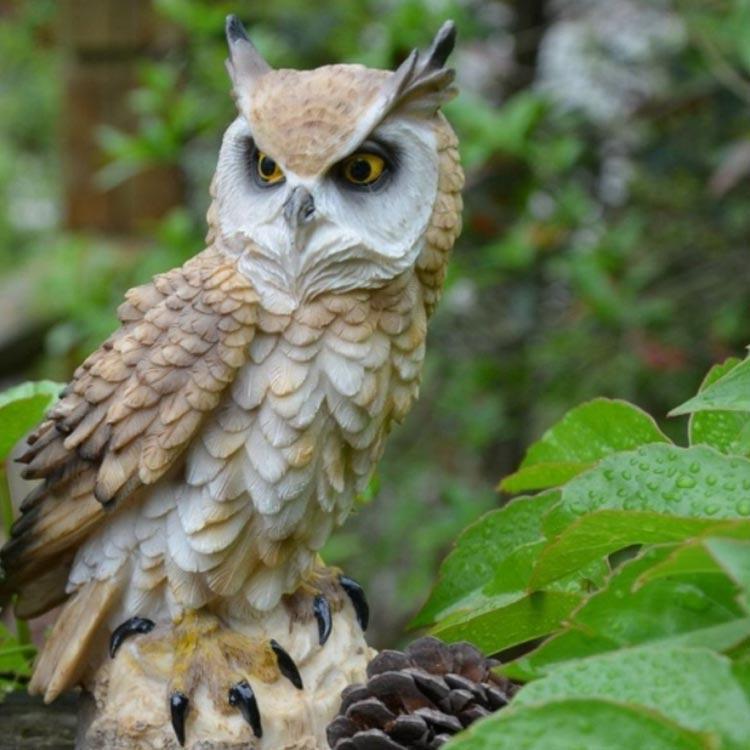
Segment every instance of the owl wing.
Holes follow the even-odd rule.
[[[245,361],[254,330],[257,297],[250,283],[236,269],[236,265],[211,247],[178,268],[156,277],[151,283],[130,290],[117,314],[123,326],[79,367],[61,397],[27,441],[27,450],[19,460],[26,464],[24,478],[42,480],[21,505],[22,514],[13,527],[10,540],[0,552],[6,579],[0,586],[0,599],[37,583],[42,570],[46,578],[61,566],[65,575],[77,547],[107,516],[107,511],[181,465],[178,460]],[[44,599],[44,592],[37,592],[36,600]]]

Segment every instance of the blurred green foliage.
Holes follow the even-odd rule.
[[[750,286],[746,281],[749,231],[750,4],[745,0],[607,0],[600,3],[480,0],[329,0],[323,4],[281,0],[266,4],[201,0],[153,0],[158,12],[179,31],[179,43],[165,55],[143,59],[138,88],[127,96],[139,124],[134,134],[105,129],[99,135],[110,160],[99,176],[104,189],[153,164],[179,165],[189,180],[187,201],[157,225],[145,227],[136,253],[114,240],[71,235],[60,229],[58,164],[54,134],[61,115],[61,53],[53,43],[59,5],[49,0],[26,0],[6,13],[0,31],[0,155],[0,258],[10,280],[31,265],[41,269],[36,304],[54,323],[45,336],[44,351],[20,374],[61,379],[115,326],[114,311],[125,288],[182,261],[201,248],[209,182],[222,130],[234,115],[224,68],[223,18],[228,11],[240,14],[262,52],[274,66],[310,67],[338,60],[392,68],[415,46],[426,44],[445,17],[454,17],[461,33],[455,59],[463,94],[445,109],[459,133],[467,172],[465,230],[454,255],[445,300],[432,324],[422,398],[405,425],[395,432],[380,472],[376,498],[332,540],[327,556],[364,581],[379,606],[374,619],[382,640],[390,642],[427,591],[441,553],[466,523],[502,500],[493,490],[497,476],[515,468],[527,444],[569,407],[596,394],[629,399],[661,419],[679,395],[693,391],[710,362],[738,352],[750,337]],[[650,23],[637,15],[657,11],[668,19],[669,42],[643,51]],[[584,57],[550,58],[557,40],[578,38]],[[587,84],[604,70],[635,79],[622,92],[610,79],[599,89]],[[629,10],[635,20],[612,31],[603,15]],[[595,104],[615,113],[603,118],[579,99],[588,86]],[[550,74],[571,76],[569,84],[549,83]],[[645,91],[638,83],[652,78],[660,83]]]

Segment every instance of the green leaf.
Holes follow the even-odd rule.
[[[715,560],[726,572],[743,590],[745,606],[750,599],[750,542],[743,540],[711,537],[704,542],[707,549]]]
[[[518,471],[504,479],[499,488],[510,493],[559,486],[593,466],[600,460],[610,454],[651,443],[669,442],[651,417],[636,407],[623,401],[600,398],[581,405],[570,411],[539,440],[530,447]]]
[[[547,536],[558,535],[541,554],[531,582],[536,588],[572,573],[578,568],[631,544],[677,541],[702,532],[729,519],[737,519],[750,515],[750,499],[745,494],[750,488],[750,460],[726,456],[704,446],[681,448],[672,445],[650,444],[633,451],[616,454],[605,459],[593,469],[572,480],[562,489],[561,500],[544,518],[544,530]]]
[[[684,729],[657,713],[641,707],[599,699],[567,699],[534,706],[511,706],[475,724],[446,745],[446,750],[630,750],[637,748],[648,750],[710,750],[719,747],[713,739]]]
[[[691,444],[706,444],[714,447],[724,453],[731,454],[747,455],[750,451],[750,414],[734,411],[699,411],[691,414],[689,421],[689,438]],[[699,389],[699,394],[723,377],[742,362],[737,358],[730,358],[721,364],[716,365],[710,369]]]
[[[664,514],[621,510],[604,510],[592,512],[578,519],[571,524],[541,551],[529,583],[532,589],[547,587],[553,582],[613,553],[633,545],[678,542],[714,529],[721,529],[726,522],[717,520],[672,517]]]
[[[31,677],[31,666],[35,652],[34,645],[20,643],[17,637],[10,632],[4,624],[0,622],[0,700],[4,694],[19,687],[18,677]]]
[[[695,396],[670,412],[670,416],[674,416],[701,411],[721,411],[750,412],[750,359],[746,359],[733,367],[730,367],[724,375],[701,391]]]
[[[462,607],[443,614],[432,632],[449,641],[465,639],[471,640],[488,652],[493,653],[555,631],[561,626],[564,619],[593,587],[603,585],[609,567],[603,563],[597,563],[578,571],[576,575],[555,581],[547,590],[530,592],[529,584],[534,562],[545,541],[520,546],[497,566],[494,578],[474,594],[472,599],[462,602]],[[495,627],[498,622],[502,627]]]
[[[691,574],[727,572],[718,562],[706,545],[707,539],[705,535],[709,534],[731,539],[750,540],[750,522],[746,521],[726,522],[716,527],[712,527],[705,531],[703,535],[694,538],[677,547],[662,561],[645,571],[635,585],[638,587],[660,578]]]
[[[559,501],[560,493],[553,491],[533,497],[518,497],[502,508],[488,513],[466,529],[458,539],[454,548],[441,565],[438,581],[427,603],[411,624],[415,628],[432,624],[452,611],[471,606],[480,594],[482,588],[495,577],[499,566],[514,555],[518,555],[519,548],[543,540],[542,519],[545,513]]]
[[[0,622],[0,673],[13,673],[22,676],[30,676],[31,672],[31,658],[35,650],[32,645],[23,645],[19,643],[17,638]]]
[[[583,598],[579,593],[560,591],[540,591],[529,594],[517,592],[515,601],[511,601],[506,605],[477,613],[473,612],[461,619],[447,620],[431,630],[432,634],[446,641],[452,642],[468,640],[486,653],[491,654],[530,640],[547,635],[559,628],[561,623],[581,602]]]
[[[716,566],[708,574],[675,576],[650,582],[647,586],[637,586],[647,572],[671,558],[674,549],[671,545],[648,549],[616,570],[610,578],[605,588],[589,597],[568,619],[568,628],[544,643],[528,655],[502,667],[503,674],[524,680],[538,678],[564,662],[622,648],[656,642],[710,647],[716,650],[729,650],[750,636],[750,618],[746,617],[735,600],[737,587]]]
[[[648,707],[691,731],[714,733],[721,738],[725,747],[746,750],[750,731],[750,703],[742,687],[734,678],[730,660],[707,649],[655,646],[618,651],[562,665],[543,679],[528,684],[514,697],[514,705],[523,706],[570,698],[605,699]]]
[[[63,385],[50,381],[40,381],[24,383],[0,393],[0,460],[4,461],[16,443],[31,429],[40,421],[47,410],[57,399]]]

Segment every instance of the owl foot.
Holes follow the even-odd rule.
[[[366,631],[369,623],[369,606],[363,588],[354,580],[339,573],[337,578],[338,584],[351,601],[358,622],[363,631]],[[312,604],[312,610],[318,626],[319,646],[325,645],[331,633],[332,627],[332,611],[329,599],[324,593],[318,593],[314,598]]]
[[[228,696],[228,700],[229,704],[238,708],[246,722],[250,725],[254,735],[258,738],[262,738],[263,732],[261,718],[258,704],[253,691],[247,680],[243,680],[230,688]]]
[[[313,613],[317,622],[318,629],[319,645],[322,646],[327,642],[332,630],[332,615],[330,602],[327,597],[322,594],[318,594],[313,600]]]
[[[269,684],[283,677],[299,690],[303,689],[302,678],[295,662],[286,650],[275,640],[259,642],[225,627],[217,617],[202,611],[187,611],[174,626],[171,638],[171,649],[174,655],[168,687],[170,717],[175,736],[181,746],[185,744],[186,727],[196,691],[204,683],[215,706],[223,713],[230,713],[232,709],[239,710],[255,736],[260,738],[263,732],[260,708],[251,684],[256,681]]]
[[[341,575],[339,578],[339,582],[353,605],[358,622],[363,632],[367,630],[369,623],[369,606],[363,589],[360,584],[351,578]]]
[[[148,618],[132,617],[117,627],[110,637],[109,650],[110,657],[114,658],[118,650],[124,641],[130,637],[137,634],[146,634],[152,631],[155,626],[154,622]]]

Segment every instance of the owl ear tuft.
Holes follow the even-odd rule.
[[[229,51],[229,59],[225,62],[232,82],[234,94],[240,105],[250,92],[254,83],[258,78],[271,70],[270,66],[260,54],[250,40],[243,25],[235,15],[230,15],[226,17],[225,30]]]
[[[444,67],[447,59],[454,47],[457,33],[455,23],[449,20],[445,22],[435,36],[429,49],[424,53],[415,49],[396,71],[389,84],[390,88],[388,107],[389,112],[397,109],[432,114],[444,103],[453,98],[457,93],[457,88],[453,85],[455,70]]]
[[[427,66],[433,69],[438,69],[444,66],[455,45],[457,33],[455,23],[451,20],[447,20],[441,27],[437,33],[427,53]]]

